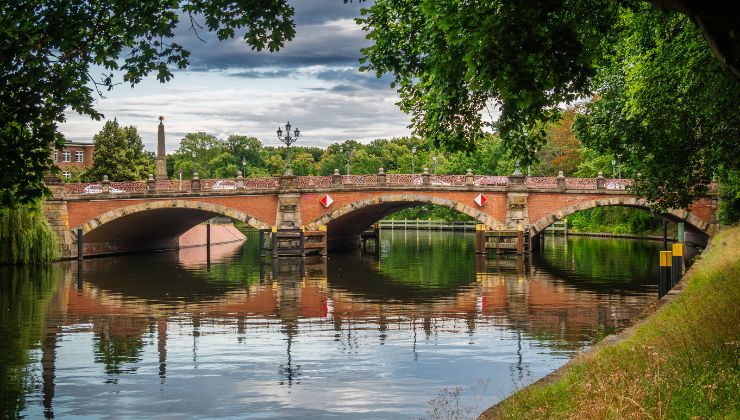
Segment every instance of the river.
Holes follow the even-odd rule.
[[[335,251],[326,259],[259,261],[254,231],[244,243],[214,246],[208,261],[205,248],[93,259],[55,264],[46,267],[0,268],[0,417],[177,418],[183,417],[286,418],[429,418],[456,411],[471,418],[517,389],[550,373],[580,351],[628,324],[657,294],[657,259],[661,243],[630,240],[548,236],[543,249],[527,257],[476,258],[473,234],[383,230],[379,255]]]

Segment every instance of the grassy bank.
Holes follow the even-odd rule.
[[[593,351],[576,358],[554,375],[520,392],[484,413],[481,418],[695,418],[740,418],[740,273],[740,227],[734,227],[719,234],[677,287],[683,289],[679,295],[670,294],[667,300],[649,317],[618,336],[615,344],[604,343]]]

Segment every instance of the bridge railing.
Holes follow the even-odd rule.
[[[235,178],[225,179],[161,180],[113,182],[73,183],[63,184],[64,195],[131,194],[141,194],[158,192],[183,193],[191,193],[201,191],[226,192],[240,190],[278,190],[281,186],[281,177],[254,177],[244,178],[240,176]],[[409,186],[414,187],[423,186],[432,188],[439,187],[509,187],[513,178],[507,176],[475,175],[469,173],[465,175],[395,174],[381,173],[366,175],[301,176],[290,178],[292,187],[302,189],[326,189],[350,186],[388,186],[392,187]],[[632,179],[591,178],[540,177],[524,177],[523,183],[528,189],[623,190],[628,189],[633,183]],[[710,191],[717,191],[717,184],[712,182],[709,186]]]

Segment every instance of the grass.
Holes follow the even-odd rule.
[[[614,342],[601,344],[593,351],[577,357],[554,375],[523,390],[483,413],[480,418],[537,418],[661,419],[676,418],[740,418],[740,287],[740,225],[726,230],[714,237],[708,249],[693,266],[676,289],[683,289],[680,294],[669,293],[668,301],[659,306],[654,313],[623,333]]]

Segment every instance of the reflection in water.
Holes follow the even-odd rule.
[[[106,401],[107,416],[192,415],[222,416],[249,413],[285,417],[361,414],[365,417],[394,417],[424,414],[426,402],[444,386],[468,385],[482,379],[493,383],[480,408],[499,400],[516,385],[546,375],[581,348],[628,323],[655,295],[652,267],[659,244],[597,239],[549,239],[541,253],[526,257],[476,258],[471,234],[406,231],[382,233],[379,255],[353,252],[323,258],[259,260],[254,234],[245,244],[212,247],[210,258],[202,247],[175,252],[88,260],[57,265],[47,269],[7,270],[3,274],[0,327],[6,340],[0,361],[2,395],[0,416],[99,416],[99,398]]]

